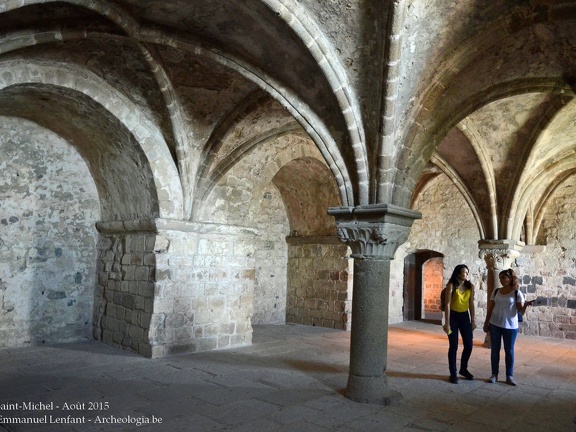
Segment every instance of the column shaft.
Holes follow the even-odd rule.
[[[351,248],[354,265],[350,359],[350,370],[346,393],[348,398],[357,402],[390,405],[402,399],[401,394],[388,388],[386,375],[389,309],[390,263],[398,246],[406,241],[413,221],[421,217],[420,213],[390,205],[373,205],[367,206],[336,208],[330,208],[328,213],[336,217],[339,238]]]
[[[352,311],[353,321],[351,335],[350,373],[354,375],[369,377],[380,376],[386,368],[388,319],[388,307],[389,303],[388,288],[390,262],[386,260],[362,260],[356,259],[354,263],[354,288]]]
[[[350,372],[347,385],[346,396],[350,399],[358,402],[391,405],[401,400],[401,394],[392,390],[388,387],[385,371],[387,363],[388,321],[390,260],[367,260],[355,259],[354,268],[354,288],[352,311],[352,322],[350,356]]]

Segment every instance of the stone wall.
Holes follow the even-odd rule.
[[[424,317],[427,318],[433,317],[437,318],[437,315],[441,313],[440,306],[440,300],[441,292],[445,285],[443,278],[443,274],[444,266],[442,258],[432,258],[424,263],[423,268],[423,305]]]
[[[99,223],[99,229],[103,232],[98,245],[98,282],[94,324],[94,333],[95,339],[101,340],[108,344],[129,349],[146,356],[150,356],[150,348],[148,332],[153,314],[156,272],[156,258],[154,252],[156,237],[152,232],[127,232],[121,222],[113,223]]]
[[[219,181],[205,200],[197,206],[198,220],[207,221],[218,224],[254,227],[260,233],[254,241],[255,289],[252,324],[277,324],[286,322],[287,307],[288,247],[285,240],[293,230],[303,237],[314,235],[322,236],[335,231],[334,220],[327,215],[327,207],[339,204],[336,184],[319,151],[308,137],[295,130],[294,133],[282,134],[251,148]],[[245,138],[257,132],[252,121],[245,119],[237,136]],[[269,110],[274,111],[282,108],[273,104]],[[239,145],[231,142],[226,145]]]
[[[520,326],[520,332],[527,334],[560,338],[576,339],[576,229],[576,215],[572,210],[576,205],[575,191],[576,179],[567,181],[553,193],[543,216],[538,238],[539,247],[528,245],[512,265],[519,276],[522,290],[530,301],[539,296],[551,299],[551,306],[529,308],[524,321]],[[476,285],[476,308],[477,324],[482,324],[486,313],[487,297],[487,271],[485,262],[478,258],[478,233],[470,210],[465,207],[463,199],[452,183],[444,176],[439,176],[426,187],[415,204],[415,209],[422,212],[422,220],[415,221],[408,241],[399,248],[392,263],[390,322],[402,322],[403,259],[407,254],[416,250],[429,249],[444,254],[444,265],[443,284],[447,282],[455,265],[463,263],[470,267],[470,280]]]
[[[252,339],[251,317],[253,312],[255,271],[254,254],[257,232],[253,229],[209,224],[178,224],[163,227],[158,237],[155,249],[157,256],[157,280],[155,302],[150,337],[153,357],[185,352],[197,352],[250,344]]]
[[[198,352],[249,344],[252,336],[251,319],[254,300],[254,242],[255,234],[254,230],[222,226],[160,220],[129,223],[131,227],[121,233],[116,222],[98,224],[103,233],[100,251],[100,282],[103,292],[101,311],[101,328],[97,328],[104,342],[136,351],[142,355],[153,358],[185,352]]]
[[[539,244],[545,245],[545,250],[532,253],[524,253],[516,261],[518,274],[521,281],[521,289],[526,293],[528,300],[539,296],[548,298],[552,301],[550,307],[540,307],[529,308],[521,327],[523,333],[550,337],[576,339],[576,214],[573,210],[576,206],[576,198],[574,192],[576,188],[576,180],[573,176],[555,190],[549,201],[538,237]]]
[[[346,330],[350,331],[353,269],[353,260],[349,258],[349,249],[335,237],[289,237],[288,286],[287,315],[286,322]]]
[[[391,277],[390,322],[402,322],[404,257],[419,250],[429,250],[437,252],[443,255],[443,278],[442,285],[446,284],[455,266],[462,263],[467,265],[470,270],[470,279],[476,287],[476,307],[485,309],[477,310],[478,323],[484,318],[487,293],[486,288],[486,264],[478,255],[478,247],[479,233],[471,211],[467,206],[461,194],[449,179],[442,174],[430,182],[417,199],[413,209],[422,212],[422,219],[414,221],[408,241],[399,247],[391,264]]]
[[[281,324],[286,322],[287,278],[288,246],[285,239],[290,230],[285,206],[278,190],[273,184],[269,184],[267,188],[261,193],[261,200],[255,216],[256,223],[260,230],[261,235],[257,237],[254,255],[255,267],[254,309],[252,319],[252,324]]]
[[[94,225],[100,211],[96,189],[86,164],[70,144],[53,133],[32,122],[0,116],[0,243],[0,347],[22,346],[91,339],[94,296],[97,233]]]

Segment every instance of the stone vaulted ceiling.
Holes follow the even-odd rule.
[[[32,120],[71,141],[86,160],[101,194],[105,218],[136,218],[147,214],[193,220],[212,187],[252,148],[275,136],[306,133],[318,148],[337,183],[341,205],[391,203],[408,208],[429,180],[443,173],[455,183],[476,216],[480,238],[535,239],[548,198],[557,185],[575,173],[576,2],[535,0],[415,1],[217,0],[94,0],[48,1],[0,1],[0,115]],[[141,192],[153,190],[142,203],[133,202],[121,213],[122,199],[110,194],[114,178],[127,193],[132,184]],[[277,179],[280,190],[290,190],[302,175],[299,169],[285,169]],[[107,156],[121,152],[127,171],[106,164]]]

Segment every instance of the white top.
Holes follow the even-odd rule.
[[[492,293],[491,300],[495,300],[495,305],[490,319],[490,323],[498,327],[509,329],[518,329],[518,320],[517,316],[518,310],[516,304],[515,290],[512,290],[508,295],[501,295],[501,287],[496,294],[496,290]],[[523,304],[525,300],[524,294],[519,289],[517,292],[517,302]]]

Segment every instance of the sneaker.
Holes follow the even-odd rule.
[[[508,376],[506,379],[506,383],[512,386],[516,386],[517,385],[512,376]]]
[[[455,375],[450,375],[449,380],[450,382],[454,384],[458,384],[459,382],[459,380],[457,376]]]
[[[496,383],[497,381],[497,377],[498,379],[497,375],[493,374],[489,379],[488,382],[491,383]]]
[[[467,370],[460,370],[459,374],[463,376],[468,380],[474,380],[474,376]]]

